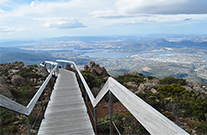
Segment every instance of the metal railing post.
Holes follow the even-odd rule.
[[[28,117],[30,116],[26,116],[27,125],[28,131],[28,135],[30,135],[30,129],[29,118]]]
[[[50,100],[50,87],[48,82],[48,100]]]
[[[95,121],[94,122],[95,130],[95,134],[97,135],[97,115],[96,106],[94,109],[94,117]]]
[[[111,91],[109,91],[109,95],[110,109],[109,111],[110,115],[110,135],[114,134],[113,133],[113,122],[112,124],[113,120],[113,96]]]
[[[44,107],[43,101],[42,96],[42,94],[41,96],[41,100],[42,112],[42,116],[44,120],[44,109],[43,111]]]

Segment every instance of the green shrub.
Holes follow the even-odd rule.
[[[88,85],[91,90],[92,88],[96,87],[100,88],[102,84],[104,84],[106,80],[105,80],[101,77],[95,75],[89,72],[85,71],[83,71],[82,74]]]
[[[172,115],[173,114],[167,111],[164,112],[162,112],[162,114],[172,121],[175,121],[176,120],[174,116]]]
[[[207,132],[207,122],[202,122],[198,124],[196,128],[197,133],[200,134],[206,134]]]
[[[144,82],[144,75],[140,73],[141,74],[133,75],[129,75],[119,76],[115,78],[116,80],[122,84],[129,82],[133,82],[138,85],[139,84],[143,82]]]
[[[113,120],[116,126],[119,130],[121,134],[149,134],[146,130],[133,116],[128,114],[129,115],[126,115],[118,113],[114,113],[113,116]],[[98,126],[98,130],[99,132],[97,133],[109,134],[109,122],[106,121],[109,121],[109,115],[108,115],[103,119],[104,118],[99,118],[97,123],[108,122],[104,124]],[[116,131],[115,128],[114,131]]]
[[[192,130],[193,128],[194,130],[195,126],[196,128],[199,123],[198,121],[195,121],[191,120],[187,122],[187,124]]]
[[[26,117],[23,117],[21,118],[19,123],[22,124],[26,124]]]
[[[182,85],[186,85],[187,83],[185,79],[181,78],[167,77],[165,78],[164,78],[160,80],[159,81],[160,84],[173,84],[173,83]]]
[[[16,125],[13,125],[9,126],[6,130],[11,133],[15,133],[19,130],[18,129]]]

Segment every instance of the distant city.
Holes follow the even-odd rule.
[[[9,41],[1,43],[1,50],[6,50],[1,52],[1,63],[6,63],[18,60],[21,60],[20,55],[24,55],[28,57],[22,57],[22,61],[30,64],[39,62],[45,60],[66,59],[75,61],[81,68],[92,60],[101,66],[105,67],[112,76],[117,76],[122,74],[125,72],[132,72],[136,71],[148,75],[155,76],[161,78],[168,76],[171,76],[181,78],[194,79],[205,82],[207,78],[207,35],[195,36],[182,36],[184,35],[168,36],[159,36],[161,37],[153,36],[148,36],[137,37],[133,36],[119,37],[63,37],[39,40],[39,41],[32,40],[28,41]],[[16,57],[12,59],[12,53],[16,53]],[[37,59],[34,60],[35,55]]]

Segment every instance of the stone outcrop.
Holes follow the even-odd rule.
[[[161,85],[156,82],[147,82],[145,83],[141,83],[138,88],[136,92],[135,91],[136,95],[138,93],[156,93],[157,92],[156,89],[157,89],[162,86],[163,85]]]
[[[10,87],[6,85],[1,85],[0,83],[0,94],[1,94],[7,97],[8,98],[13,99],[13,96],[11,92],[10,93],[11,88]]]
[[[5,79],[1,76],[0,77],[0,84],[6,84],[6,83]]]
[[[22,76],[18,75],[13,75],[11,81],[12,84],[15,85],[23,83],[25,80]]]
[[[38,67],[35,65],[26,65],[25,66],[23,62],[14,62],[12,63],[0,64],[0,94],[4,96],[25,106],[31,101],[32,97],[41,86],[46,79],[46,78],[49,74],[46,68]],[[5,117],[6,118],[2,117],[1,116],[0,123],[8,119],[13,121],[5,123],[4,123],[6,127],[10,127],[11,125],[15,125],[19,133],[23,133],[25,129],[27,129],[25,124],[21,124],[21,120],[23,116],[22,114],[16,113],[10,113],[10,115]],[[52,76],[43,94],[44,96],[45,101],[48,101],[49,97],[48,86],[50,90],[50,93],[52,91],[55,81],[56,76]],[[34,108],[35,111],[31,112],[33,116],[38,115],[39,110],[41,109],[41,105],[37,104]],[[7,132],[2,132],[0,133],[7,134],[12,134]],[[36,127],[34,131],[38,128]]]
[[[65,67],[66,70],[73,71],[74,72],[75,71],[71,66],[70,64],[67,64]]]
[[[38,73],[42,75],[43,77],[47,77],[49,74],[46,68],[45,67],[41,67],[39,68],[38,69]]]
[[[109,76],[108,73],[104,67],[99,67],[101,66],[97,64],[93,61],[90,61],[90,67],[87,65],[84,66],[84,71],[89,71],[94,74],[100,76]]]

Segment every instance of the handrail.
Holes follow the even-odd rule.
[[[23,114],[27,116],[29,116],[34,107],[36,103],[40,97],[43,91],[51,78],[53,73],[55,72],[58,67],[57,63],[56,65],[50,73],[49,75],[41,86],[36,93],[32,99],[27,106],[27,107],[24,106],[4,96],[0,94],[0,106],[4,108],[6,108],[13,111]]]
[[[27,106],[26,108],[28,109],[28,116],[30,114],[34,107],[36,103],[40,97],[45,88],[50,80],[53,74],[53,72],[55,72],[58,66],[57,64],[50,73],[49,75],[39,89],[34,96],[30,102]]]
[[[16,112],[26,115],[28,114],[28,109],[24,106],[6,97],[0,94],[0,106],[6,108],[15,112]]]
[[[172,135],[187,135],[188,133],[186,132],[155,109],[145,102],[140,98],[129,90],[114,79],[110,76],[107,81],[103,87],[100,91],[96,98],[95,99],[91,91],[82,75],[74,62],[65,60],[56,60],[56,62],[61,62],[72,63],[74,66],[85,88],[93,107],[96,107],[101,100],[108,91],[111,91],[113,94],[131,113],[146,129],[150,134],[155,135],[169,134]]]

